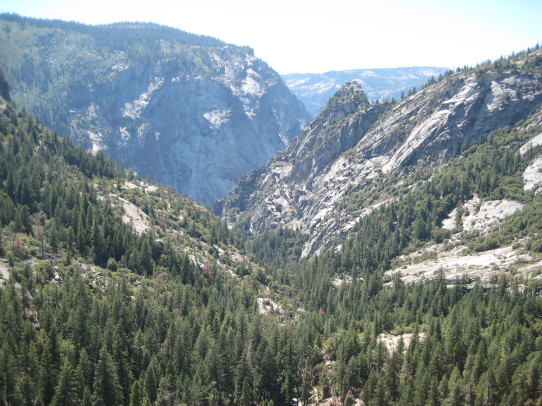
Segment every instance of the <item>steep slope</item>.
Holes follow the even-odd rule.
[[[13,100],[39,118],[44,124],[94,151],[103,150],[127,168],[132,168],[140,175],[173,187],[184,194],[210,204],[228,192],[239,177],[262,165],[277,151],[284,148],[309,117],[302,105],[285,85],[279,75],[264,62],[254,56],[251,49],[226,44],[216,39],[189,34],[175,29],[150,24],[126,23],[101,26],[89,26],[58,21],[35,20],[3,14],[0,18],[0,63],[11,86]]]
[[[536,50],[510,59],[455,73],[384,110],[384,106],[376,104],[352,110],[342,100],[343,89],[337,95],[295,140],[286,152],[278,154],[267,166],[243,178],[223,201],[223,214],[232,222],[238,222],[254,233],[281,226],[297,229],[312,236],[305,246],[304,255],[318,251],[323,247],[335,244],[364,216],[383,203],[392,201],[435,172],[451,158],[456,156],[470,144],[476,143],[493,131],[516,123],[527,118],[536,111],[542,101],[541,50]],[[340,144],[338,135],[330,138],[329,134],[351,134],[352,143]],[[342,111],[341,121],[330,120],[336,110]],[[321,145],[316,154],[312,146],[320,141]],[[300,151],[295,145],[308,146]],[[333,151],[330,155],[322,151]],[[421,170],[428,167],[430,172]]]
[[[154,274],[181,275],[189,280],[211,270],[235,277],[235,269],[242,266],[246,274],[261,268],[241,253],[239,238],[228,230],[225,223],[204,206],[180,195],[172,189],[156,184],[151,184],[131,175],[127,176],[122,169],[101,153],[93,155],[57,136],[9,102],[9,93],[4,92],[0,99],[0,256],[10,256],[10,262],[36,261],[46,258],[51,264],[75,263],[87,270],[106,268],[150,277]],[[9,249],[2,249],[8,239],[13,242]]]
[[[320,74],[310,73],[295,73],[281,76],[292,92],[302,101],[309,112],[314,116],[319,113],[333,95],[342,85],[354,80],[358,81],[365,92],[370,101],[382,101],[394,99],[398,100],[403,95],[407,95],[414,87],[418,88],[425,84],[431,77],[436,78],[445,73],[446,68],[430,67],[407,67],[403,68],[362,69],[342,71],[332,71]]]
[[[308,206],[307,194],[312,194],[312,182],[333,162],[339,157],[342,152],[354,147],[386,108],[386,104],[370,104],[357,82],[351,82],[346,85],[329,101],[328,105],[293,141],[288,149],[279,153],[265,166],[243,178],[220,204],[217,211],[222,211],[226,216],[236,213],[250,212],[255,220],[250,221],[250,231],[255,233],[281,225],[298,228],[305,232],[310,230],[301,224],[305,218],[314,216],[315,207]],[[330,200],[337,197],[329,195]]]

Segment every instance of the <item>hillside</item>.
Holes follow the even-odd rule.
[[[148,177],[207,204],[212,203],[229,191],[239,177],[261,166],[277,151],[284,148],[309,118],[302,105],[285,85],[279,75],[264,62],[254,56],[252,49],[226,44],[217,39],[189,34],[176,29],[150,24],[128,23],[94,26],[59,21],[37,20],[4,14],[0,16],[0,64],[10,85],[13,100],[58,133],[95,152],[102,151],[120,162],[124,168],[131,168],[144,178]]]
[[[428,67],[407,67],[401,68],[362,69],[342,71],[332,71],[318,74],[314,73],[297,73],[282,75],[283,80],[293,93],[302,101],[309,113],[313,116],[317,115],[327,103],[330,98],[345,84],[354,80],[359,83],[370,101],[400,100],[415,88],[419,88],[432,78],[436,79],[445,72],[446,68]]]
[[[244,253],[239,236],[233,233],[207,208],[161,185],[149,183],[122,169],[102,153],[92,154],[62,138],[11,104],[6,80],[1,76],[0,109],[0,306],[1,372],[0,402],[8,404],[34,403],[47,404],[87,404],[100,400],[117,405],[129,401],[133,382],[145,368],[157,368],[156,353],[165,333],[171,336],[173,326],[164,325],[164,316],[174,324],[173,318],[197,332],[198,324],[187,323],[188,317],[217,305],[229,315],[238,311],[250,318],[257,313],[257,293],[265,291],[265,270]],[[22,367],[22,353],[39,345],[39,353],[26,354],[35,362],[31,367]],[[103,363],[104,370],[104,388],[94,375],[94,367]],[[148,371],[146,385],[158,385],[162,375],[159,371],[152,382]],[[28,341],[21,345],[18,338],[24,329]],[[147,345],[140,344],[142,335],[146,335]],[[165,308],[163,300],[176,301]],[[158,386],[152,388],[157,397]]]
[[[290,230],[274,229],[245,242],[255,256],[245,254],[239,235],[206,208],[165,187],[142,180],[130,172],[126,172],[100,152],[93,155],[63,139],[9,102],[8,88],[0,74],[0,362],[0,403],[8,405],[209,405],[230,406],[350,405],[535,404],[542,399],[542,305],[540,280],[506,268],[491,280],[446,279],[441,272],[424,283],[406,284],[399,274],[387,275],[383,264],[419,241],[427,241],[430,223],[409,217],[424,198],[440,213],[451,197],[440,198],[430,181],[405,200],[365,218],[339,251],[325,249],[320,256],[298,260],[300,249],[307,239]],[[481,150],[470,147],[472,162],[492,163],[489,184],[478,182],[484,197],[496,195],[523,200],[521,216],[506,224],[499,234],[471,240],[473,251],[524,233],[525,249],[536,255],[542,246],[535,233],[540,231],[540,200],[521,188],[521,168],[539,152],[538,137],[519,148],[528,159],[514,159],[510,147],[529,140],[529,131],[516,130],[495,132]],[[349,86],[334,101],[345,111],[358,111],[372,121],[386,105],[371,105],[356,86]],[[452,164],[447,186],[466,202],[471,185],[463,189],[453,182],[467,160]],[[523,124],[535,132],[540,130],[540,118]],[[325,140],[311,144],[319,151],[325,146]],[[442,194],[446,183],[441,178],[438,191]]]

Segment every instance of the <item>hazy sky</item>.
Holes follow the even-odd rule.
[[[237,45],[247,45],[254,48],[256,55],[267,62],[280,73],[317,72],[363,68],[418,66],[438,66],[454,68],[504,56],[542,42],[542,1],[538,0],[310,0],[145,0],[0,0],[0,12],[14,12],[24,16],[78,21],[91,24],[98,24],[122,21],[147,21],[175,27],[194,33],[209,35]]]

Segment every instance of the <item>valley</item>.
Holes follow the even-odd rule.
[[[542,50],[537,46],[505,58],[438,73],[422,67],[416,80],[431,73],[434,78],[400,98],[377,96],[352,79],[335,91],[313,120],[277,74],[248,48],[154,24],[123,23],[98,26],[0,15],[0,206],[0,403],[4,405],[167,406],[537,405],[542,403]]]

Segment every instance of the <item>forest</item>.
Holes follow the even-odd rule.
[[[339,251],[329,250],[308,259],[300,259],[301,247],[307,237],[290,230],[274,230],[255,237],[233,230],[206,208],[159,185],[147,193],[125,187],[129,182],[143,182],[100,153],[93,155],[56,134],[13,105],[5,93],[0,113],[0,267],[3,278],[0,287],[0,402],[4,405],[265,405],[542,405],[542,304],[540,279],[509,278],[504,272],[488,285],[478,281],[448,280],[442,275],[425,283],[405,284],[398,273],[391,278],[384,275],[398,256],[430,242],[443,242],[454,232],[440,227],[450,209],[473,196],[516,199],[525,205],[523,210],[510,217],[496,233],[469,236],[469,246],[474,252],[506,244],[519,236],[532,237],[525,248],[534,254],[542,252],[542,198],[522,188],[521,173],[539,149],[521,157],[514,151],[542,128],[504,128],[473,145],[463,145],[462,153],[434,177],[423,171],[410,174],[423,182],[361,220]],[[112,195],[119,196],[140,208],[148,219],[150,227],[139,233],[122,218],[125,214]],[[259,299],[273,310],[261,312]]]

